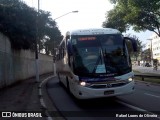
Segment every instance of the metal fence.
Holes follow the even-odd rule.
[[[139,77],[143,80],[141,81],[145,81],[145,78],[155,78],[160,80],[160,75],[153,75],[141,74],[135,74],[136,77]]]

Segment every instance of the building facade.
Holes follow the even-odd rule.
[[[148,43],[146,45],[146,49],[150,49],[148,48],[152,49],[152,55],[153,59],[158,59],[160,63],[160,37],[158,35],[154,34],[149,38],[151,39],[148,39]]]

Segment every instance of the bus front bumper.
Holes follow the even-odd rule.
[[[84,99],[97,98],[106,97],[110,97],[115,96],[128,94],[133,93],[134,89],[134,83],[135,85],[134,81],[132,81],[127,84],[119,87],[105,88],[96,89],[87,87],[84,87],[80,85],[74,86],[77,87],[73,92],[72,92],[75,97],[79,99]]]

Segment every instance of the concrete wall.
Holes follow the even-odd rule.
[[[10,85],[13,83],[15,83],[17,81],[22,80],[35,76],[35,53],[28,50],[15,51],[11,50],[11,45],[9,40],[7,37],[0,33],[0,88]],[[52,56],[48,56],[43,54],[39,54],[39,73],[41,74],[48,73],[53,71],[53,61]]]

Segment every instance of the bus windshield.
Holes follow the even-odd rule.
[[[121,75],[127,73],[131,71],[131,67],[129,58],[123,42],[123,38],[122,38],[121,34],[106,34],[104,35],[75,35],[71,37],[71,41],[73,54],[73,65],[74,73],[81,76],[94,75],[112,76]]]

